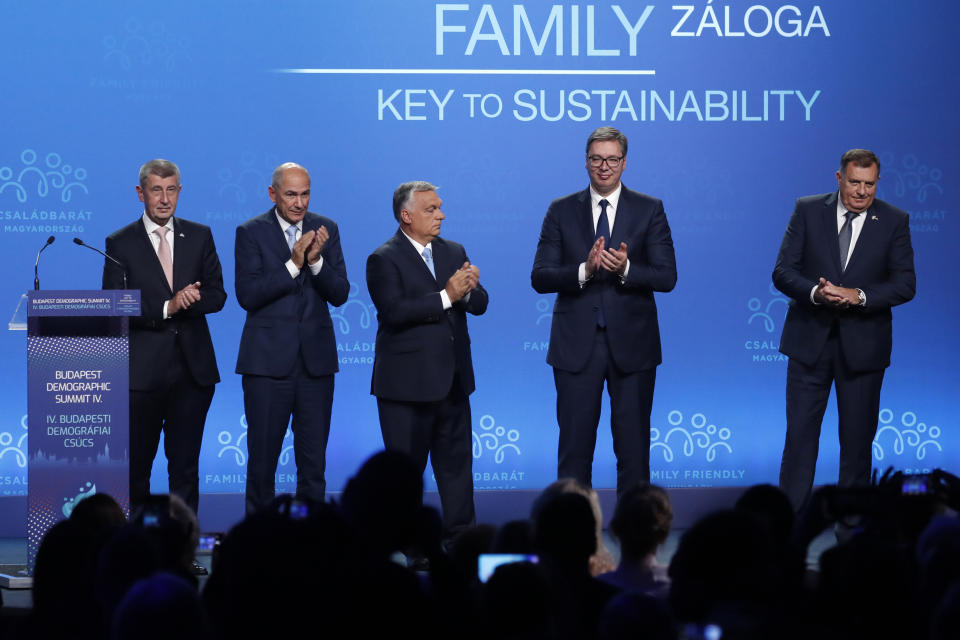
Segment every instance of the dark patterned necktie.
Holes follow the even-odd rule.
[[[838,238],[839,246],[841,271],[845,270],[852,237],[852,222],[860,213],[848,211],[844,214],[846,219],[839,232]]]

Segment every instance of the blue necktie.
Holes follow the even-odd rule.
[[[610,230],[607,212],[607,207],[609,203],[606,199],[602,199],[599,203],[601,207],[601,212],[597,224],[595,240],[603,236],[605,243],[604,248],[605,252],[610,246]],[[606,328],[606,321],[602,303],[602,298],[599,298],[599,306],[595,308],[595,320],[598,327]],[[606,272],[599,270],[595,277],[602,279],[606,277]]]
[[[436,278],[433,259],[432,255],[432,251],[430,247],[425,247],[422,252],[422,256],[426,264],[434,278]]]
[[[294,225],[292,225],[287,228],[286,232],[288,248],[292,251],[294,245],[296,241],[297,227]]]
[[[601,207],[601,213],[598,220],[596,231],[595,240],[601,237],[604,237],[605,245],[605,249],[610,247],[610,230],[607,212],[607,207],[609,203],[606,199],[602,199],[599,203]]]

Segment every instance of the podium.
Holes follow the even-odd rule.
[[[27,565],[31,576],[40,542],[51,526],[68,517],[79,500],[98,492],[109,493],[129,512],[129,316],[140,316],[140,290],[29,291],[27,300],[28,362],[28,478]]]

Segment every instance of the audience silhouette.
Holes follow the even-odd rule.
[[[423,505],[423,480],[414,463],[399,452],[381,452],[366,461],[348,483],[338,505],[286,495],[235,525],[224,537],[202,590],[191,568],[200,531],[192,511],[176,496],[152,496],[135,520],[127,524],[121,507],[109,496],[99,493],[77,504],[69,519],[52,526],[40,545],[35,562],[33,606],[26,616],[0,606],[0,637],[18,639],[218,639],[287,637],[306,633],[321,637],[395,637],[533,640],[703,639],[951,639],[960,637],[960,479],[939,469],[922,477],[889,472],[868,487],[849,489],[826,486],[815,492],[804,511],[796,515],[778,488],[764,484],[746,489],[734,507],[708,514],[683,533],[667,568],[656,563],[656,553],[671,532],[673,512],[666,490],[648,484],[624,492],[609,524],[620,548],[620,565],[595,578],[601,517],[595,493],[566,480],[552,484],[534,501],[529,519],[474,527],[444,546],[438,511]],[[808,544],[839,523],[843,540],[821,554],[818,568],[805,570]],[[487,554],[515,554],[485,581],[480,581],[476,563]]]

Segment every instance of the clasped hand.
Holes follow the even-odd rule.
[[[595,242],[591,249],[586,262],[585,271],[588,278],[592,277],[599,269],[603,269],[612,273],[622,276],[626,268],[628,257],[626,243],[621,242],[618,250],[611,247],[605,249],[605,239],[602,235]]]
[[[821,277],[814,295],[814,299],[817,303],[840,308],[844,308],[852,306],[859,306],[860,302],[858,291],[853,288],[840,287]]]
[[[176,293],[167,306],[167,315],[171,316],[179,311],[188,309],[193,304],[199,301],[201,298],[199,287],[202,284],[198,281],[188,285]]]
[[[311,230],[304,232],[294,245],[291,252],[291,260],[298,269],[303,269],[304,263],[309,264],[313,264],[317,262],[321,256],[321,252],[326,242],[329,238],[329,233],[324,225],[315,231]]]
[[[472,265],[467,261],[450,277],[446,284],[445,289],[452,303],[461,299],[478,286],[479,281],[479,271],[475,265]]]

